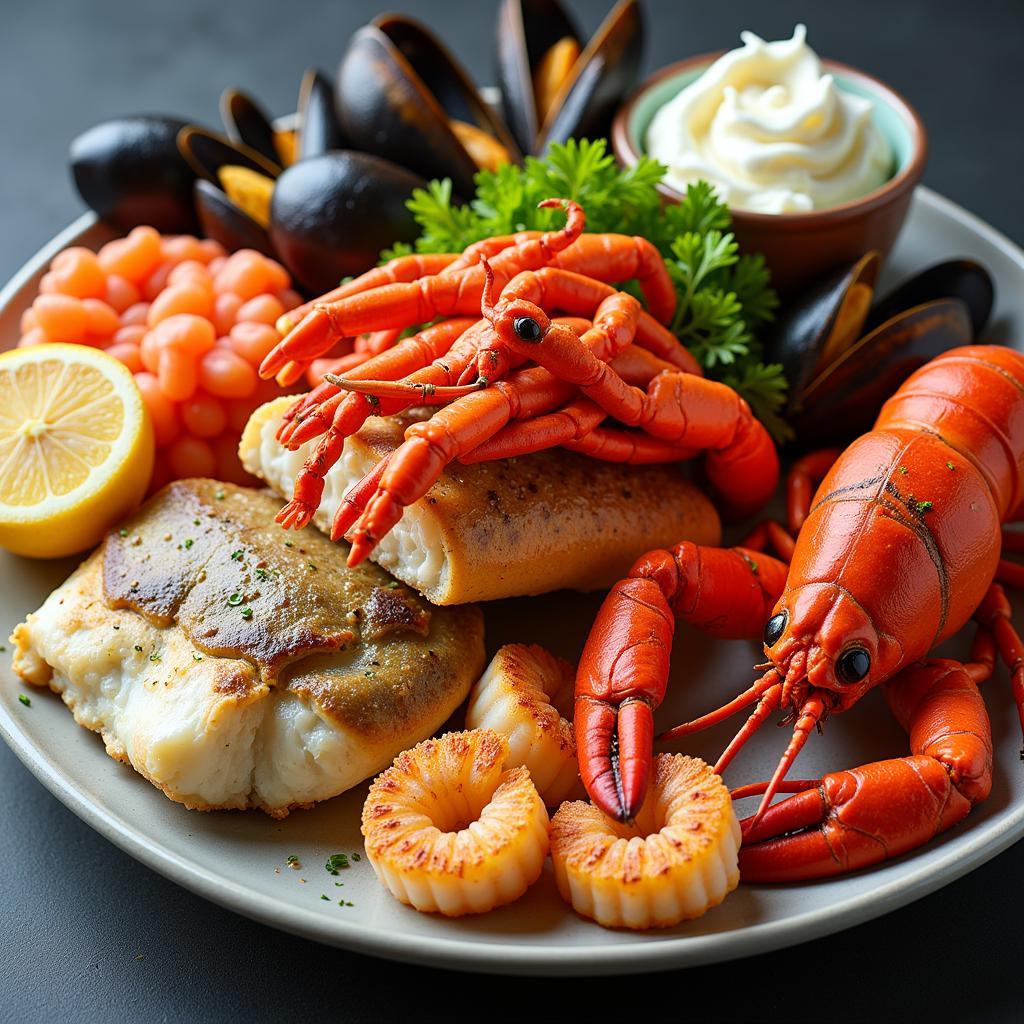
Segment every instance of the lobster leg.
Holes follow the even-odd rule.
[[[812,505],[813,497],[818,486],[841,453],[839,449],[823,449],[808,454],[795,461],[788,472],[786,481],[787,526],[791,535],[796,536],[806,519]]]
[[[718,637],[748,637],[758,635],[785,582],[787,567],[777,560],[741,549],[710,548],[684,542],[668,550],[653,551],[639,558],[626,578],[615,585],[605,599],[586,643],[577,672],[575,725],[582,780],[594,803],[611,817],[627,822],[638,812],[647,790],[653,742],[653,712],[665,694],[675,619],[681,618]]]
[[[850,770],[828,774],[820,780],[794,784],[809,788],[768,808],[759,819],[744,820],[744,843],[740,853],[740,874],[747,882],[783,882],[830,876],[874,864],[916,848],[962,819],[974,805],[987,797],[991,787],[992,747],[990,722],[978,688],[979,679],[991,671],[991,661],[966,666],[943,658],[916,663],[885,684],[888,703],[910,736],[911,756],[870,763]],[[758,791],[760,787],[744,787],[743,796]]]

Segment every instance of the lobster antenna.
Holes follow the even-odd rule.
[[[748,689],[724,705],[696,719],[679,725],[658,736],[659,741],[673,739],[705,729],[717,724],[757,700],[768,690],[780,682],[778,670],[773,666]]]
[[[776,683],[763,693],[754,710],[718,759],[713,769],[715,773],[721,775],[731,762],[742,747],[772,713],[780,707],[782,688],[781,684]]]
[[[493,303],[493,294],[494,274],[489,262],[485,254],[481,253],[480,260],[484,270],[485,278],[481,301],[481,311],[484,317],[493,323],[495,315],[495,311]]]
[[[811,732],[820,721],[826,710],[825,700],[821,695],[813,694],[804,702],[794,728],[792,737],[765,791],[759,807],[749,822],[748,828],[755,827],[768,808],[783,782],[788,771],[806,742]]]

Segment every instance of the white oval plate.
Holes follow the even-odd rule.
[[[1024,775],[1019,758],[1021,739],[1004,670],[985,688],[996,740],[993,794],[960,825],[924,848],[879,867],[834,880],[787,886],[744,886],[701,919],[670,930],[635,934],[608,931],[577,917],[559,900],[550,869],[519,903],[490,914],[453,921],[417,913],[397,903],[377,884],[365,857],[334,877],[323,868],[329,853],[360,851],[359,813],[366,786],[279,823],[254,812],[196,813],[172,803],[139,776],[107,757],[99,737],[77,727],[57,696],[35,691],[28,709],[16,699],[23,690],[11,673],[8,653],[0,666],[0,730],[13,750],[51,792],[104,836],[163,875],[232,910],[293,933],[382,957],[469,970],[543,974],[611,973],[663,969],[740,957],[819,937],[867,920],[931,892],[991,858],[1024,834]],[[968,255],[989,266],[998,284],[998,306],[989,334],[991,340],[1019,342],[1024,335],[1024,253],[978,219],[922,187],[887,272],[889,282],[941,259]],[[671,692],[658,717],[663,727],[710,708],[749,683],[758,653],[752,645],[715,643],[684,627],[677,632]],[[907,752],[907,741],[876,691],[845,715],[836,717],[805,749],[793,775],[803,777]],[[500,602],[486,608],[489,649],[512,640],[540,642],[569,657],[576,657],[600,598],[560,593],[537,599]],[[72,562],[36,563],[0,553],[0,632],[4,636],[68,574]],[[0,295],[0,348],[14,344],[19,314],[30,302],[47,261],[67,244],[97,245],[110,236],[88,214],[35,256]],[[764,778],[785,744],[782,731],[765,728],[729,771],[730,784]],[[714,759],[732,732],[732,722],[691,741],[687,751]],[[299,857],[298,870],[285,865],[289,856]]]

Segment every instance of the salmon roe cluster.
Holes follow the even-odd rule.
[[[239,463],[236,444],[253,409],[281,393],[277,384],[258,380],[257,368],[280,337],[273,324],[280,316],[301,302],[284,267],[254,250],[241,250],[229,255],[219,243],[186,235],[162,236],[155,228],[143,226],[103,246],[97,253],[75,246],[58,253],[41,282],[38,296],[22,318],[20,348],[50,342],[78,343],[103,349],[131,369],[152,420],[158,452],[150,492],[180,477],[207,476],[237,483],[253,483]]]

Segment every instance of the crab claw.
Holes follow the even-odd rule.
[[[650,704],[642,698],[627,699],[617,707],[606,701],[588,697],[579,697],[576,702],[574,719],[582,780],[595,805],[609,817],[622,822],[631,822],[641,808],[648,789],[653,747],[653,714]]]

